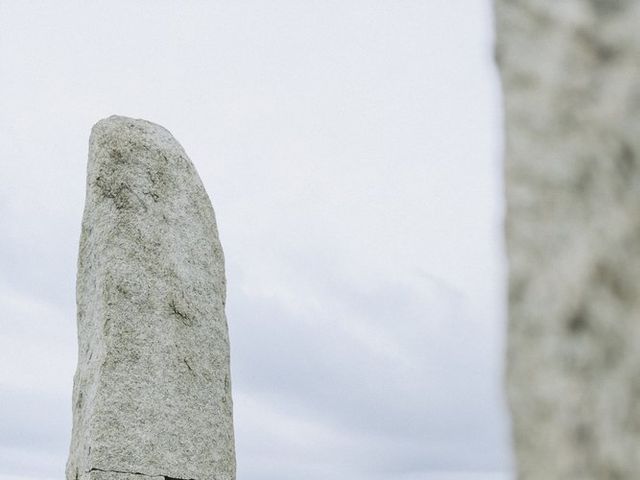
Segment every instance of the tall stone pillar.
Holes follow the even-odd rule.
[[[506,232],[509,267],[509,320],[507,366],[507,388],[511,414],[519,480],[619,480],[640,478],[640,1],[629,0],[496,0],[497,56],[504,92],[506,135]]]
[[[158,479],[235,480],[235,462],[229,363],[229,345],[226,321],[224,262],[213,209],[196,171],[179,143],[162,127],[146,121],[113,116],[94,125],[90,140],[86,200],[81,236],[77,278],[78,368],[74,379],[72,440],[66,474],[67,480],[133,480],[150,477]]]

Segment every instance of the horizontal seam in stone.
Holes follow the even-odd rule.
[[[103,472],[108,473],[114,473],[127,474],[144,476],[151,477],[162,477],[166,479],[177,480],[195,480],[193,479],[181,479],[164,475],[158,474],[159,475],[140,473],[142,472],[134,472],[115,470],[109,470],[97,468],[91,468],[84,473],[89,473],[95,471]]]

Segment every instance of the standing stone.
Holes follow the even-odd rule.
[[[166,129],[146,121],[113,116],[94,125],[90,140],[86,199],[78,264],[77,293],[79,357],[73,392],[73,431],[66,480],[137,480],[141,478],[211,480],[235,480],[235,463],[229,364],[229,346],[225,312],[225,283],[223,253],[219,243],[214,212],[197,173],[181,146]]]
[[[509,269],[509,322],[507,364],[507,388],[512,417],[519,480],[619,480],[640,478],[640,1],[625,0],[496,0],[497,57],[502,76],[506,119],[506,229]]]

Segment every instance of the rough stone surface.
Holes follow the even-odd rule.
[[[506,229],[509,270],[509,322],[507,364],[507,389],[511,413],[519,480],[640,479],[640,2],[627,0],[497,0],[495,4],[497,35],[497,59],[502,76],[506,118]]]
[[[77,300],[79,356],[73,394],[73,431],[66,476],[68,480],[134,480],[149,476],[158,479],[229,480],[236,478],[229,365],[229,346],[225,312],[225,283],[223,254],[218,238],[214,212],[199,177],[183,149],[166,129],[149,122],[114,116],[97,123],[91,132],[86,197],[78,263]]]

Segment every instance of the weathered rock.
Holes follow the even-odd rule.
[[[166,129],[149,122],[114,116],[97,123],[91,132],[86,199],[79,254],[77,292],[79,357],[73,392],[73,433],[66,475],[68,480],[130,480],[143,477],[204,480],[234,480],[235,464],[229,365],[229,346],[225,312],[225,285],[223,253],[218,238],[214,212],[199,177],[183,149]]]
[[[507,364],[507,389],[512,415],[518,477],[523,480],[569,480],[636,479],[640,477],[640,33],[640,2],[628,0],[496,0],[497,57],[502,76],[506,118],[506,230],[509,267],[509,322]]]

